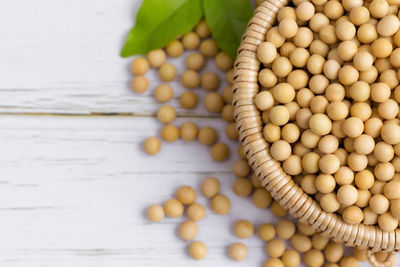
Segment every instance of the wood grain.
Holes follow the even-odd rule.
[[[198,143],[178,141],[172,145],[165,145],[161,153],[154,157],[148,156],[140,149],[141,141],[158,127],[158,123],[148,118],[108,117],[42,117],[9,116],[0,118],[0,145],[6,153],[0,153],[0,162],[4,174],[0,181],[0,215],[1,219],[0,239],[8,242],[0,242],[0,266],[133,266],[183,266],[190,263],[196,266],[223,265],[231,263],[224,254],[228,243],[238,241],[231,233],[233,220],[247,218],[250,211],[254,222],[259,223],[272,220],[267,212],[254,207],[249,199],[242,199],[233,195],[231,189],[234,178],[230,171],[231,163],[238,157],[234,154],[229,161],[223,164],[211,162],[206,148]],[[187,257],[185,251],[186,243],[179,240],[176,235],[176,227],[183,219],[167,219],[158,224],[151,224],[142,216],[146,206],[153,203],[161,203],[171,197],[178,186],[188,184],[198,188],[202,179],[210,175],[218,177],[223,184],[222,191],[232,199],[232,212],[226,216],[215,215],[208,207],[206,220],[199,223],[200,227],[199,239],[209,244],[210,254],[207,260],[197,263]],[[258,267],[264,259],[262,242],[254,237],[245,241],[250,247],[250,259],[244,264]],[[219,128],[221,139],[225,141],[221,125],[213,120],[197,119],[199,126],[212,125]],[[205,198],[199,195],[199,202],[210,206]],[[232,149],[238,145],[230,143]]]
[[[0,112],[9,113],[47,113],[70,114],[88,114],[99,113],[114,114],[123,113],[137,115],[147,115],[154,114],[157,104],[151,96],[154,88],[160,81],[157,70],[151,70],[146,75],[151,82],[150,90],[142,95],[133,94],[128,87],[131,76],[128,63],[131,59],[121,59],[119,52],[124,38],[133,24],[132,15],[142,1],[135,0],[118,0],[109,2],[105,0],[68,1],[56,0],[37,0],[34,6],[30,0],[19,0],[15,1],[0,1],[0,24],[5,26],[0,28],[0,34],[6,42],[0,42],[0,95],[7,100],[0,103]],[[178,99],[184,88],[179,84],[179,76],[170,84],[175,90],[175,98],[173,102],[182,116],[211,116],[204,109],[201,101],[195,110],[185,110],[180,108]],[[180,75],[185,69],[184,60],[188,52],[181,58],[168,60],[176,65]],[[212,61],[206,65],[207,71],[217,71]],[[204,90],[194,89],[201,99],[205,94]]]

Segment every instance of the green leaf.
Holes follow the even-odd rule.
[[[121,52],[121,57],[126,57],[138,54],[143,54],[155,49],[163,47],[176,37],[191,30],[203,15],[201,0],[145,0],[137,13],[136,24],[129,34],[125,44]]]
[[[203,6],[206,20],[210,28],[212,33],[220,48],[232,56],[232,59],[236,57],[237,50],[240,44],[242,36],[246,29],[248,22],[253,15],[253,11],[251,3],[247,0],[203,0]]]

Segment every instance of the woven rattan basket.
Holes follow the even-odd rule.
[[[291,177],[284,172],[279,163],[270,156],[269,149],[269,143],[263,138],[263,124],[260,112],[255,105],[254,98],[259,90],[258,79],[258,73],[260,69],[260,63],[257,59],[256,54],[257,47],[265,40],[266,33],[273,25],[279,9],[288,4],[288,0],[266,0],[256,9],[254,17],[250,21],[239,48],[235,66],[235,76],[233,88],[234,95],[233,100],[235,118],[240,135],[240,141],[243,146],[249,162],[263,185],[280,204],[288,210],[290,214],[301,222],[308,222],[313,229],[331,238],[337,242],[341,242],[348,246],[356,246],[360,248],[368,248],[368,254],[369,262],[374,266],[393,266],[395,262],[395,256],[394,252],[400,250],[400,229],[386,233],[378,227],[361,224],[355,225],[346,223],[336,214],[323,211],[317,202],[296,185]],[[374,253],[380,251],[390,252],[384,261],[379,261]]]

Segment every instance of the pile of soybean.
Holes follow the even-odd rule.
[[[151,67],[157,71],[163,83],[156,85],[153,94],[156,101],[162,105],[158,110],[156,115],[162,126],[160,137],[152,136],[143,141],[143,150],[152,156],[160,152],[163,142],[172,143],[180,138],[185,142],[197,141],[210,148],[210,156],[216,161],[224,161],[231,155],[227,145],[219,141],[217,131],[211,127],[199,128],[194,121],[187,121],[178,126],[174,125],[174,120],[178,115],[172,106],[167,104],[174,96],[174,89],[167,83],[179,79],[187,90],[179,96],[181,108],[190,109],[197,107],[198,98],[195,88],[201,87],[208,92],[203,101],[206,109],[212,114],[220,114],[223,120],[227,122],[225,133],[230,140],[238,140],[238,134],[234,123],[232,102],[233,60],[224,52],[220,51],[206,23],[203,19],[193,30],[174,40],[164,48],[149,52],[146,57],[136,57],[129,66],[134,77],[131,82],[131,89],[137,93],[144,93],[150,88],[149,81],[145,76]],[[239,143],[237,152],[240,158],[232,165],[232,172],[236,177],[232,189],[236,195],[251,199],[252,203],[263,212],[268,208],[274,216],[283,219],[276,225],[266,222],[257,227],[257,236],[267,243],[265,250],[270,257],[265,263],[265,267],[298,266],[303,256],[303,262],[308,266],[321,266],[325,263],[329,267],[339,266],[343,267],[358,266],[357,260],[366,261],[366,251],[355,249],[354,256],[344,256],[344,249],[342,245],[331,241],[314,232],[309,225],[298,223],[297,228],[293,222],[284,218],[287,214],[286,210],[273,200],[270,194],[260,183],[256,175],[252,172],[242,148]],[[205,243],[197,239],[199,230],[196,222],[206,218],[206,209],[202,204],[195,202],[198,196],[195,189],[189,186],[182,186],[175,192],[175,196],[161,204],[154,204],[147,208],[146,215],[151,222],[159,222],[166,217],[177,218],[185,214],[187,219],[178,226],[178,233],[181,239],[188,242],[188,252],[191,257],[198,260],[205,258],[208,250]],[[211,207],[214,213],[222,215],[228,214],[231,209],[231,202],[226,196],[220,193],[220,184],[217,178],[209,177],[202,182],[201,191],[203,196],[210,199]],[[249,220],[239,220],[233,226],[236,237],[246,239],[255,234],[254,225]],[[228,254],[234,261],[246,259],[248,249],[244,241],[229,245]],[[185,59],[187,70],[179,75],[175,66],[167,62],[168,58],[182,57],[184,50],[192,51]],[[204,69],[207,60],[213,60],[216,66],[226,73],[224,77],[229,86],[221,88],[221,79],[219,75]],[[377,255],[383,260],[388,254],[382,253]]]
[[[248,220],[237,220],[233,226],[233,234],[244,241],[230,244],[227,249],[229,257],[235,261],[242,261],[247,257],[248,251],[245,240],[255,235],[265,242],[265,251],[269,258],[264,262],[264,267],[295,267],[300,265],[302,258],[304,265],[312,267],[319,267],[324,265],[330,267],[358,267],[358,261],[367,261],[367,250],[354,248],[354,256],[344,256],[345,251],[343,245],[332,241],[318,233],[314,232],[309,225],[301,223],[296,224],[289,219],[282,219],[275,224],[267,223],[260,224],[256,231],[253,224]],[[182,186],[175,192],[175,197],[164,202],[163,206],[156,204],[149,206],[146,211],[147,218],[153,222],[160,222],[165,216],[173,218],[181,217],[185,213],[187,219],[178,225],[178,235],[184,241],[188,242],[188,253],[193,259],[200,260],[207,256],[208,250],[206,243],[196,240],[199,230],[197,221],[204,219],[206,215],[206,208],[201,204],[196,202],[197,196],[196,190],[189,186]],[[231,209],[230,200],[224,195],[220,193],[220,183],[216,177],[208,177],[202,182],[201,189],[202,195],[210,200],[213,212],[220,215],[227,215]],[[388,253],[377,253],[376,257],[382,260],[386,259]],[[283,217],[285,212],[276,216]],[[268,202],[271,203],[271,197]]]
[[[182,56],[185,50],[195,51],[185,58],[186,69],[179,77],[182,84],[188,90],[179,95],[179,101],[182,108],[187,109],[192,109],[196,107],[198,102],[198,97],[194,89],[200,87],[208,92],[203,101],[205,107],[211,114],[219,114],[228,124],[226,128],[226,135],[233,140],[237,140],[238,134],[233,118],[232,91],[231,86],[225,87],[220,95],[218,91],[221,83],[219,75],[210,71],[203,70],[207,59],[213,59],[218,69],[226,72],[225,78],[229,85],[233,84],[233,60],[227,53],[220,51],[215,40],[210,38],[211,32],[204,20],[198,23],[194,30],[185,34],[180,38],[172,41],[163,49],[159,49],[149,52],[146,57],[136,57],[131,64],[131,72],[135,75],[131,81],[131,87],[134,92],[142,93],[148,90],[149,80],[144,76],[150,67],[157,69],[160,78],[164,83],[158,85],[154,91],[154,98],[160,103],[164,104],[157,110],[157,118],[164,125],[161,131],[161,139],[166,142],[173,142],[180,138],[186,141],[193,141],[197,140],[202,144],[210,147],[210,155],[216,161],[224,161],[229,157],[230,151],[226,144],[218,141],[217,133],[214,128],[210,127],[199,128],[194,122],[188,121],[181,124],[179,128],[172,123],[176,117],[175,107],[165,104],[174,97],[174,90],[167,83],[176,79],[178,74],[176,68],[173,64],[166,62],[167,57],[176,58]],[[157,154],[161,148],[161,140],[157,137],[150,137],[144,141],[144,150],[149,154]]]
[[[255,104],[262,113],[262,119],[265,124],[263,133],[266,140],[271,144],[270,153],[273,158],[280,162],[285,172],[293,177],[296,182],[308,194],[314,196],[324,211],[340,213],[345,222],[352,224],[378,225],[383,231],[392,231],[398,227],[400,216],[400,119],[399,106],[400,98],[399,73],[400,61],[399,0],[375,0],[371,1],[353,0],[314,0],[310,1],[294,0],[293,5],[282,8],[277,15],[277,22],[268,32],[265,42],[258,47],[257,56],[263,67],[259,74],[260,91],[255,98]]]

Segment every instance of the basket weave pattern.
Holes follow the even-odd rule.
[[[332,239],[337,242],[342,242],[348,246],[356,246],[362,248],[368,248],[369,261],[374,266],[393,266],[395,257],[393,252],[400,250],[400,229],[386,233],[378,227],[361,224],[352,225],[344,222],[341,217],[336,214],[323,211],[319,204],[294,183],[292,177],[286,174],[281,167],[280,163],[273,159],[269,152],[269,143],[263,138],[263,124],[260,112],[254,104],[254,97],[259,92],[258,77],[260,63],[256,56],[256,51],[259,45],[264,42],[267,31],[272,27],[279,9],[287,5],[289,0],[266,0],[256,9],[254,17],[250,20],[247,30],[244,34],[235,64],[235,75],[233,88],[234,98],[233,96],[234,113],[241,142],[250,164],[259,178],[262,184],[281,205],[288,210],[290,214],[301,222],[308,222],[313,229]],[[391,252],[384,262],[378,262],[373,253],[378,251],[384,251]]]

